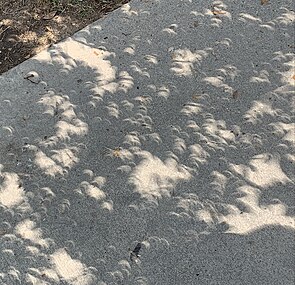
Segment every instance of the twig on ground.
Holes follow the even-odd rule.
[[[11,27],[9,26],[7,26],[4,30],[0,32],[0,36],[8,29]]]

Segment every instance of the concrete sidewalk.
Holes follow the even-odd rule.
[[[82,30],[67,40],[55,45],[0,76],[0,285],[30,284],[39,285],[157,284],[161,285],[204,284],[294,284],[294,180],[295,145],[294,102],[294,5],[291,0],[270,1],[263,6],[260,1],[135,0]],[[139,257],[130,253],[140,243]]]

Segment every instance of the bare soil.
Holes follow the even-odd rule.
[[[7,71],[47,47],[65,38],[117,8],[130,1],[128,0],[0,0],[0,74]]]

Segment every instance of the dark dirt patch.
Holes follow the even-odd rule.
[[[111,11],[130,1],[131,0],[0,0],[0,74],[6,71],[34,55],[51,44],[55,43],[67,37]]]

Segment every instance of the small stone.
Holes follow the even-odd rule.
[[[239,92],[236,90],[235,90],[232,95],[234,97],[232,98],[236,100],[239,96]]]
[[[37,84],[41,81],[39,76],[37,72],[33,71],[32,71],[28,73],[27,73],[24,78],[25,79],[26,79],[35,84]]]

